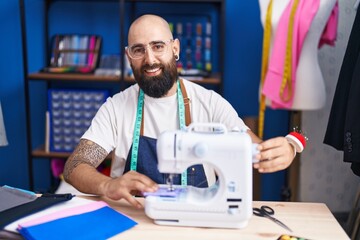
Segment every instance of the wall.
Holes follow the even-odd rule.
[[[22,70],[22,60],[20,30],[19,9],[17,1],[0,1],[0,31],[2,32],[0,40],[0,50],[1,54],[0,67],[0,96],[9,146],[0,148],[0,185],[9,184],[20,187],[27,188],[28,184],[26,153],[26,132],[25,123],[24,90]]]
[[[307,150],[302,154],[301,158],[299,200],[303,201],[320,202],[324,202],[332,211],[339,212],[347,211],[353,206],[356,192],[360,190],[360,178],[353,174],[350,168],[350,164],[342,162],[343,153],[323,143],[331,107],[343,58],[356,12],[353,7],[355,0],[340,0],[339,5],[340,9],[339,18],[338,35],[335,47],[324,46],[319,52],[319,61],[325,82],[327,98],[326,104],[324,108],[316,111],[305,111],[302,115],[303,128],[307,131],[309,138],[309,142]]]

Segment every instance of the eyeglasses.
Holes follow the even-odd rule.
[[[154,55],[155,56],[159,57],[161,56],[167,51],[168,45],[171,42],[173,42],[173,39],[169,39],[171,40],[163,41],[153,41],[145,45],[143,44],[135,44],[131,46],[126,47],[127,50],[129,55],[132,59],[140,59],[144,57],[147,50],[150,47],[151,50]]]

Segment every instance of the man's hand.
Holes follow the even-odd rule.
[[[134,171],[129,171],[120,177],[111,179],[104,183],[104,190],[103,192],[105,196],[111,199],[116,200],[123,198],[129,202],[129,203],[138,208],[142,208],[142,205],[132,196],[137,195],[141,195],[142,192],[153,192],[158,189],[158,185],[154,182],[148,177],[144,175]]]
[[[132,196],[144,192],[153,192],[157,190],[157,184],[145,175],[132,171],[128,172],[122,176],[117,178],[111,178],[100,173],[96,169],[99,165],[106,157],[108,154],[105,149],[90,140],[82,139],[67,161],[65,166],[64,175],[66,181],[71,184],[80,191],[89,194],[102,195],[114,200],[118,200],[123,198],[133,205],[142,209],[142,205]]]
[[[268,173],[282,170],[288,167],[292,162],[294,158],[295,154],[295,150],[293,146],[289,144],[285,137],[277,137],[265,141],[259,144],[257,148],[259,152],[256,157],[259,161],[253,165],[255,169],[262,173]]]

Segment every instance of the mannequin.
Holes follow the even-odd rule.
[[[289,110],[314,110],[322,108],[325,104],[326,98],[325,86],[324,81],[318,61],[318,49],[320,38],[332,11],[337,1],[338,0],[319,0],[319,8],[315,15],[308,32],[304,40],[296,71],[296,82],[293,103]],[[273,0],[272,16],[271,21],[271,41],[270,45],[269,62],[271,59],[271,52],[277,26],[282,13],[290,1],[291,0]],[[264,27],[268,5],[270,0],[259,0],[261,16],[261,21]],[[266,101],[267,105],[271,105],[270,101]]]

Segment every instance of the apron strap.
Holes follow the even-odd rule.
[[[183,99],[185,108],[185,120],[186,126],[189,126],[191,122],[190,107],[190,102],[191,102],[190,98],[188,98],[187,94],[186,89],[183,83],[183,79],[180,79],[180,83],[181,91],[183,95]]]

